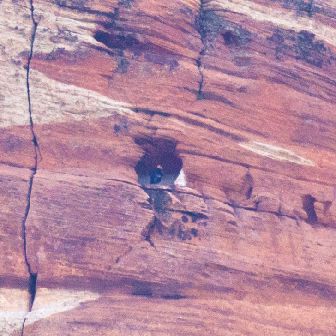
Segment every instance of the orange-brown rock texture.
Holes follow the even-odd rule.
[[[0,0],[0,336],[138,336],[248,336],[336,336],[336,0]]]

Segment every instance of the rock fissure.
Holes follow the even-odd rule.
[[[199,75],[197,98],[199,100],[203,99],[204,77],[204,72],[203,59],[205,55],[206,51],[206,35],[204,31],[203,22],[205,0],[200,0],[200,3],[198,16],[196,21],[196,25],[198,33],[199,33],[202,44],[198,57],[196,60],[196,63]]]
[[[38,166],[38,157],[41,157],[39,146],[36,134],[34,129],[34,125],[32,113],[31,93],[30,82],[30,73],[32,57],[33,57],[35,38],[38,24],[35,19],[34,12],[34,7],[33,0],[30,0],[30,14],[32,25],[32,29],[30,45],[30,49],[27,62],[26,69],[26,86],[28,103],[29,123],[32,138],[32,142],[34,149],[34,164],[31,168],[31,174],[29,180],[28,190],[26,200],[26,206],[24,216],[22,222],[22,228],[23,248],[24,258],[29,276],[28,284],[29,300],[28,312],[23,322],[21,334],[23,336],[24,334],[24,329],[27,316],[32,310],[36,294],[37,280],[37,273],[33,272],[29,259],[27,249],[27,234],[26,225],[28,217],[30,212],[31,206],[31,196],[34,180],[37,172]]]

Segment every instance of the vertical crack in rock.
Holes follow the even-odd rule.
[[[202,47],[197,58],[196,63],[198,69],[199,77],[197,96],[198,101],[199,100],[203,99],[204,76],[204,72],[203,59],[205,55],[207,47],[206,46],[206,31],[204,25],[204,11],[205,0],[200,0],[199,12],[197,17],[196,20],[196,25],[198,33],[199,33],[202,44]]]
[[[24,216],[22,222],[23,249],[24,257],[27,268],[29,275],[28,289],[29,295],[29,302],[28,313],[31,312],[32,308],[35,298],[36,293],[37,277],[37,273],[32,272],[32,271],[27,252],[27,247],[26,224],[30,212],[31,202],[31,196],[33,185],[34,179],[37,171],[38,165],[38,155],[40,155],[40,152],[36,134],[34,128],[32,113],[31,95],[30,84],[30,68],[32,59],[35,40],[37,28],[37,23],[34,16],[34,7],[33,0],[30,0],[30,14],[32,25],[32,29],[30,45],[30,49],[27,62],[26,69],[26,86],[28,102],[29,122],[30,129],[32,138],[32,143],[34,147],[34,165],[31,169],[31,174],[29,180],[29,185],[27,195],[27,201]],[[26,319],[28,317],[25,317],[23,322],[21,334],[23,336]]]

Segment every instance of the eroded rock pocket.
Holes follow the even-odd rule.
[[[137,138],[136,143],[144,150],[144,154],[137,164],[135,168],[138,178],[138,182],[143,186],[157,185],[170,186],[174,185],[182,170],[183,165],[182,160],[179,156],[176,150],[176,142],[170,139],[154,138]]]

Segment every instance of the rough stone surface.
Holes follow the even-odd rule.
[[[336,112],[336,1],[195,0],[52,0],[0,1],[0,239],[0,334],[6,336],[78,335],[155,336],[201,335],[230,336],[261,335],[336,336]]]

